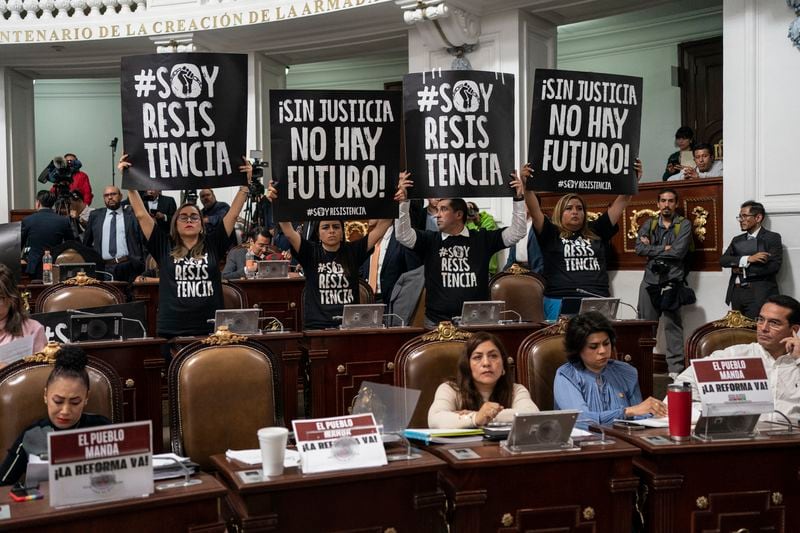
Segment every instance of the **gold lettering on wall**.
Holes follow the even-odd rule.
[[[231,11],[218,14],[124,23],[81,25],[64,24],[53,20],[53,28],[30,30],[0,30],[0,44],[20,44],[73,41],[148,36],[204,30],[210,30],[265,23],[338,11],[380,2],[385,0],[295,0],[270,8]]]

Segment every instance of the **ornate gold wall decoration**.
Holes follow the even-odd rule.
[[[694,218],[692,222],[694,230],[694,234],[700,242],[704,242],[706,237],[706,226],[709,213],[706,209],[699,205],[694,207],[692,211]]]
[[[627,233],[627,237],[630,239],[636,240],[640,226],[640,219],[644,216],[647,218],[659,216],[659,211],[651,209],[632,210],[629,219],[629,224],[630,228]]]

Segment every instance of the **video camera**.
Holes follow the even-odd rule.
[[[73,180],[73,176],[82,166],[81,162],[77,159],[69,161],[60,156],[55,156],[45,169],[38,176],[38,181],[43,184],[49,182],[54,184],[57,195],[63,197],[69,195],[69,188]]]
[[[250,157],[253,161],[252,163],[253,169],[252,176],[252,180],[249,185],[249,194],[251,198],[256,198],[262,196],[265,192],[265,188],[262,181],[264,174],[264,169],[269,167],[269,163],[266,161],[262,161],[263,153],[259,150],[250,150]]]

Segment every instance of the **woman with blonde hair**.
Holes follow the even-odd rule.
[[[554,208],[552,220],[544,215],[535,192],[528,189],[525,196],[526,202],[544,259],[544,276],[547,281],[544,293],[544,310],[546,319],[553,320],[558,317],[562,299],[566,297],[584,297],[586,293],[580,293],[577,289],[606,297],[610,295],[607,267],[607,257],[610,241],[618,230],[617,224],[631,198],[629,195],[619,195],[604,214],[590,221],[585,200],[578,194],[570,193],[561,197]],[[641,162],[637,159],[635,165],[638,178],[642,175]],[[530,176],[531,170],[527,164],[523,171]]]

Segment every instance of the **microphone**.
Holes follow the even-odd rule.
[[[68,166],[65,160],[62,156],[55,156],[52,160],[53,164],[56,169],[64,169]]]
[[[134,323],[138,324],[142,331],[142,338],[148,338],[147,331],[142,322],[137,319],[133,319],[122,316],[118,317],[124,321],[134,322]],[[75,309],[67,309],[66,312],[71,313],[84,315],[89,316],[101,316],[97,313],[93,313]]]
[[[109,146],[113,149],[111,150],[116,150],[118,142],[118,137],[114,137],[111,141]]]
[[[576,288],[576,292],[590,296],[600,298],[607,298],[609,297],[594,293],[581,288]],[[638,308],[624,301],[620,300],[620,303],[632,309],[635,314],[635,318],[638,318]]]

